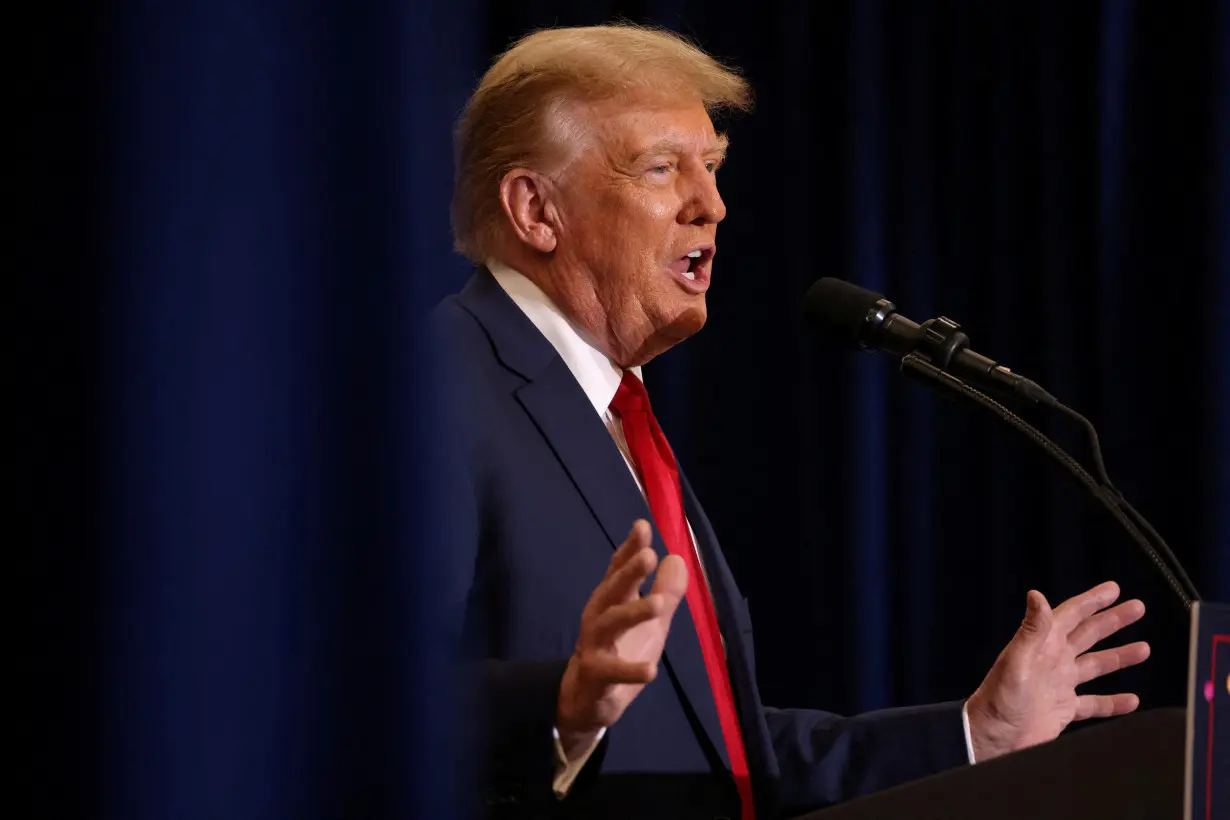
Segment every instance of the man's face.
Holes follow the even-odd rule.
[[[725,139],[716,135],[705,108],[699,102],[647,106],[611,102],[589,106],[585,112],[591,138],[560,179],[559,197],[561,229],[556,261],[572,282],[558,284],[574,292],[569,309],[623,367],[640,364],[701,329],[707,317],[705,294],[710,284],[717,223],[725,217],[725,207],[716,188],[715,173],[724,156]]]

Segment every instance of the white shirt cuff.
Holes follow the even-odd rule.
[[[967,710],[967,705],[963,704],[962,713],[962,719],[964,736],[969,763],[972,765],[976,763],[972,740],[970,725]]]
[[[553,731],[555,755],[555,775],[553,781],[553,789],[557,799],[563,799],[567,794],[586,763],[605,735],[605,726],[599,730],[592,744],[573,759],[569,761],[563,749],[558,729],[553,726]]]

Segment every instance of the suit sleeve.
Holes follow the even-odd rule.
[[[605,736],[571,775],[560,795],[556,788],[560,768],[557,759],[555,724],[559,688],[569,659],[510,661],[483,657],[482,646],[475,646],[475,633],[481,634],[481,629],[467,628],[466,621],[473,611],[467,604],[473,580],[473,559],[481,547],[475,535],[475,540],[454,540],[450,557],[450,597],[453,601],[449,628],[458,653],[459,731],[461,757],[459,767],[468,814],[486,817],[569,817],[572,803],[567,796],[586,792],[605,752]]]
[[[961,701],[930,705],[874,711],[850,717],[817,710],[772,708],[761,703],[757,695],[746,704],[762,714],[777,767],[775,788],[783,816],[792,816],[877,791],[969,763]],[[753,626],[748,602],[739,593],[732,574],[720,552],[713,553],[714,573],[729,588],[732,616],[729,638],[749,669],[746,686],[755,693],[755,656]]]
[[[891,787],[950,768],[968,764],[962,716],[962,701],[931,705],[881,710],[850,717],[814,710],[764,708],[765,718],[781,772],[780,798],[786,814],[799,813]]]
[[[442,459],[441,484],[447,490],[439,496],[448,541],[442,548],[447,607],[442,624],[454,653],[459,759],[456,765],[471,809],[484,816],[522,816],[555,801],[553,782],[556,772],[554,730],[558,694],[567,658],[536,661],[506,661],[487,657],[481,603],[472,600],[483,535],[474,482],[458,449]]]
[[[969,763],[961,700],[943,703],[879,710],[848,716],[812,709],[782,709],[761,705],[761,709],[779,771],[778,794],[783,816],[790,816],[839,803]],[[755,667],[751,617],[746,605],[737,614],[749,663]]]
[[[559,771],[554,730],[559,689],[568,658],[512,662],[491,657],[489,642],[492,626],[491,602],[474,590],[481,585],[480,574],[499,564],[499,550],[484,508],[484,477],[473,452],[475,443],[458,420],[466,410],[450,389],[444,389],[437,395],[435,428],[439,433],[434,443],[435,500],[444,542],[438,545],[443,573],[435,582],[443,588],[445,607],[440,623],[452,652],[456,735],[453,739],[458,783],[465,814],[487,817],[565,816],[569,803],[557,796],[554,786]],[[593,763],[601,759],[605,746],[600,743],[567,791],[585,791]]]

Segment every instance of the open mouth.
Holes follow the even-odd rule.
[[[710,279],[711,263],[716,249],[711,245],[704,245],[692,249],[672,262],[668,266],[675,277],[686,289],[692,292],[701,293],[706,290]]]

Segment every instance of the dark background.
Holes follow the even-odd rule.
[[[1148,603],[1149,616],[1126,637],[1151,640],[1153,659],[1095,688],[1139,691],[1147,708],[1184,702],[1186,615],[1137,552],[1054,466],[988,418],[896,377],[888,359],[815,351],[798,321],[800,296],[817,276],[841,276],[885,293],[917,321],[942,314],[960,320],[978,348],[1030,376],[1095,422],[1116,484],[1168,539],[1207,598],[1230,600],[1230,2],[842,2],[676,3],[151,1],[57,7],[26,33],[33,148],[14,170],[32,181],[14,305],[19,385],[15,485],[24,536],[11,546],[33,555],[33,687],[30,759],[35,816],[125,818],[447,816],[439,759],[454,733],[431,633],[433,552],[447,542],[432,494],[434,420],[425,408],[416,319],[470,274],[450,248],[451,125],[486,64],[516,36],[538,26],[634,19],[673,27],[744,70],[758,94],[754,114],[726,123],[733,149],[720,181],[727,204],[707,329],[646,369],[656,408],[718,531],[755,618],[761,687],[767,703],[846,711],[967,696],[1017,626],[1030,586],[1057,602],[1108,577]],[[1070,424],[1029,415],[1080,456],[1085,446]]]

